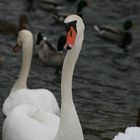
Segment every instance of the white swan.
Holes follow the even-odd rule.
[[[27,86],[27,80],[31,63],[32,56],[33,42],[33,38],[32,33],[26,30],[21,30],[19,33],[19,35],[17,41],[17,46],[15,47],[15,51],[20,46],[24,47],[23,48],[23,57],[21,70],[19,76],[12,89],[9,96],[7,98],[4,103],[3,107],[3,111],[6,116],[17,106],[23,104],[29,104],[39,109],[41,109],[52,113],[59,114],[59,109],[58,104],[55,97],[54,96],[49,90],[45,89],[28,89]]]
[[[84,25],[82,20],[79,16],[75,15],[70,15],[72,16],[68,16],[65,20],[67,32],[67,42],[65,48],[69,49],[73,48],[67,52],[64,62],[63,67],[62,73],[61,92],[62,97],[61,108],[61,118],[60,118],[56,115],[48,112],[42,111],[30,106],[31,105],[21,105],[15,108],[7,117],[4,122],[3,129],[3,140],[82,140],[84,139],[82,130],[80,122],[73,102],[72,93],[72,79],[74,67],[80,52],[84,36]]]

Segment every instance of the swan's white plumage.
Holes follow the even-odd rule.
[[[61,116],[59,129],[55,140],[84,140],[83,132],[81,124],[75,107],[72,95],[72,80],[74,68],[78,58],[82,45],[84,37],[84,33],[85,27],[83,21],[79,16],[75,15],[69,15],[65,20],[66,26],[70,23],[74,21],[76,21],[76,25],[77,33],[75,41],[73,46],[72,47],[71,45],[72,49],[68,51],[64,60],[62,72],[61,89]],[[68,43],[69,45],[69,42],[66,42],[66,46],[65,46],[66,48]]]
[[[125,133],[120,132],[115,136],[113,140],[139,140],[140,138],[140,127],[128,127],[125,131]]]
[[[17,107],[13,109],[13,110],[7,117],[4,122],[3,129],[3,139],[6,140],[54,140],[55,137],[59,127],[60,118],[57,116],[51,113],[43,111],[41,111],[29,105],[21,105]]]
[[[76,27],[77,25],[77,35],[75,43],[73,49],[68,52],[66,56],[62,72],[61,93],[62,98],[61,105],[61,121],[58,116],[54,114],[40,109],[28,104],[21,105],[14,107],[14,109],[8,115],[4,122],[3,129],[3,140],[84,140],[83,132],[73,100],[72,95],[72,78],[74,67],[80,52],[84,36],[84,25],[82,19],[76,15],[73,15],[68,17],[65,21],[66,21],[66,23],[77,20],[75,21],[77,21]],[[16,85],[13,91],[17,90],[17,86],[19,90],[19,88],[16,83]]]
[[[27,81],[29,73],[32,58],[33,44],[33,36],[31,32],[27,30],[21,30],[18,35],[17,41],[17,45],[20,46],[22,46],[22,64],[20,72],[18,78],[13,86],[9,96],[7,98],[4,103],[3,107],[3,111],[6,116],[13,110],[16,106],[24,104],[28,104],[38,108],[45,111],[57,114],[59,114],[59,107],[57,102],[53,94],[53,93],[48,90],[44,89],[27,89]]]
[[[6,116],[17,106],[24,104],[28,104],[31,105],[36,108],[42,110],[59,115],[59,109],[58,104],[55,97],[54,96],[49,90],[41,89],[22,89],[18,90],[12,94],[12,92],[9,96],[5,101],[3,107],[3,111]]]

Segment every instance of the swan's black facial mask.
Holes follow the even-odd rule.
[[[73,48],[77,34],[77,30],[76,25],[77,21],[73,21],[65,24],[66,32],[67,36],[66,34],[66,43],[64,47],[65,49],[69,50]]]
[[[67,33],[69,31],[71,26],[75,29],[76,33],[77,32],[76,25],[77,21],[71,21],[73,22],[65,23],[65,28]]]

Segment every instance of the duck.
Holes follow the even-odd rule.
[[[27,2],[27,6],[26,10],[29,11],[35,11],[35,0],[26,0]]]
[[[20,14],[19,21],[18,25],[14,23],[4,20],[0,20],[0,33],[7,34],[11,35],[16,38],[18,34],[18,32],[22,29],[28,29],[28,19],[26,15],[24,14],[22,14],[21,16]]]
[[[72,95],[72,80],[74,68],[80,52],[83,43],[85,26],[82,19],[77,15],[71,15],[66,18],[64,22],[66,25],[67,38],[67,42],[65,46],[64,47],[67,51],[63,66],[61,82],[61,112],[60,116],[56,116],[58,115],[42,110],[39,110],[36,108],[30,105],[25,104],[17,106],[6,118],[4,121],[2,133],[3,137],[3,140],[58,140],[84,140],[83,132],[81,124],[75,107]],[[69,35],[72,33],[72,36]]]
[[[63,47],[64,47],[66,41],[66,37],[65,35],[61,35],[58,40],[57,46],[57,50],[49,41],[47,37],[43,37],[41,33],[39,33],[41,32],[37,33],[36,38],[35,51],[35,55],[37,55],[41,61],[43,61],[44,64],[51,67],[62,67],[64,59],[66,52],[67,51],[63,51]]]
[[[39,0],[37,1],[36,2],[36,7],[42,10],[43,10],[54,13],[55,12],[58,10],[63,9],[64,6],[57,0],[57,1],[43,0]]]
[[[29,104],[41,110],[45,110],[52,113],[59,115],[60,114],[60,110],[56,99],[54,95],[50,90],[46,89],[29,89],[27,86],[27,81],[30,69],[31,62],[32,58],[33,46],[33,36],[31,32],[26,29],[22,29],[19,33],[17,39],[17,43],[13,49],[14,53],[18,51],[21,46],[22,48],[22,64],[20,72],[18,78],[14,84],[11,90],[9,95],[5,100],[3,106],[3,112],[5,116],[8,116],[15,107],[24,104]]]
[[[98,34],[97,35],[102,38],[106,40],[110,41],[116,44],[125,51],[129,50],[128,49],[128,47],[126,47],[132,43],[132,35],[131,30],[133,26],[133,24],[132,20],[129,19],[127,20],[123,23],[123,29],[119,29],[114,27],[110,25],[104,25],[100,27],[101,26],[94,25],[94,29],[96,30]]]
[[[71,13],[61,12],[60,14],[57,10],[53,15],[54,16],[52,16],[56,23],[63,23],[65,18]],[[77,15],[78,15],[83,18],[83,16],[82,12],[85,6],[86,8],[87,5],[87,1],[85,0],[80,0],[77,5],[77,7],[76,11]]]

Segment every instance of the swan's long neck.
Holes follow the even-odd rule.
[[[23,49],[22,60],[22,64],[19,76],[12,89],[11,92],[15,92],[16,91],[23,88],[27,88],[27,80],[29,73],[31,63],[32,55],[33,40],[27,39],[23,42]]]
[[[83,140],[83,134],[80,122],[74,105],[72,95],[72,81],[73,73],[75,65],[76,62],[80,52],[83,40],[83,34],[79,35],[81,36],[77,36],[74,47],[72,50],[68,51],[64,61],[62,73],[61,91],[62,102],[61,103],[61,116],[59,129],[56,138],[56,140]]]

